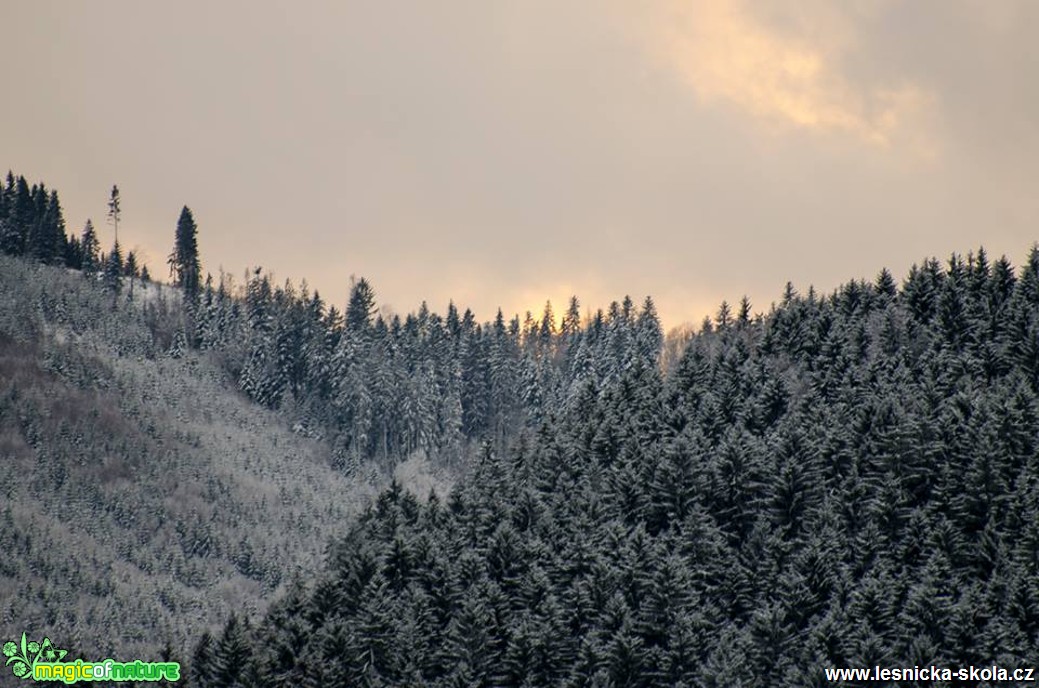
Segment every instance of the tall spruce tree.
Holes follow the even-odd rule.
[[[345,316],[347,329],[356,332],[364,332],[370,327],[375,311],[375,294],[369,282],[363,276],[353,285]]]
[[[184,206],[179,217],[176,230],[174,248],[168,259],[171,275],[187,296],[193,297],[197,295],[200,287],[200,263],[197,242],[197,227],[192,212],[188,207]]]
[[[119,189],[116,185],[113,185],[108,204],[108,222],[112,225],[114,230],[115,242],[118,243],[118,228],[121,217],[121,201]]]

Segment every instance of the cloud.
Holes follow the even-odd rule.
[[[854,18],[835,14],[834,6],[815,8],[777,22],[762,10],[767,5],[757,2],[752,13],[741,0],[709,0],[691,3],[681,0],[666,0],[651,36],[651,50],[707,103],[727,103],[763,121],[800,129],[848,135],[881,148],[908,143],[919,152],[934,155],[934,143],[928,142],[920,125],[921,115],[933,104],[933,98],[921,87],[904,78],[893,83],[861,83],[842,70],[842,61],[855,53]]]

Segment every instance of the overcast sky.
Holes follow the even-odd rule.
[[[944,2],[591,0],[299,2],[63,2],[8,2],[0,12],[0,42],[6,55],[0,109],[0,165],[59,190],[71,231],[92,217],[108,247],[112,230],[104,224],[108,191],[118,183],[123,198],[122,244],[143,252],[153,274],[164,276],[179,209],[188,204],[196,214],[204,270],[242,275],[247,265],[268,267],[278,279],[306,280],[333,304],[344,305],[351,274],[370,278],[382,303],[403,314],[424,300],[441,313],[450,299],[488,321],[500,305],[508,315],[578,295],[585,307],[602,307],[626,294],[654,297],[667,327],[694,321],[747,293],[757,310],[767,310],[787,282],[828,292],[849,278],[872,277],[885,265],[901,277],[914,261],[984,247],[1019,264],[1039,234],[1039,2]]]

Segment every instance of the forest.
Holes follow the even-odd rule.
[[[191,667],[198,685],[789,686],[825,685],[824,667],[1026,665],[1035,658],[1039,628],[1039,496],[1036,481],[1037,385],[1039,381],[1039,252],[1033,251],[1020,271],[979,251],[965,258],[922,262],[898,285],[886,270],[872,284],[852,280],[826,297],[787,288],[777,308],[761,318],[723,312],[693,338],[675,367],[663,375],[650,350],[618,359],[608,374],[580,364],[583,349],[596,340],[595,324],[575,331],[573,345],[559,337],[546,340],[569,392],[539,410],[504,450],[486,442],[470,470],[446,499],[422,500],[393,484],[331,550],[325,572],[310,585],[294,587],[259,621],[230,616],[220,634],[200,636]]]
[[[137,270],[110,270],[121,279],[82,279],[104,261],[83,260],[83,240],[66,238],[56,192],[26,190],[9,175],[0,204],[4,308],[0,449],[26,470],[78,471],[99,486],[80,500],[85,520],[103,542],[117,527],[145,541],[158,531],[177,552],[179,595],[195,597],[190,623],[169,603],[165,655],[179,655],[190,686],[823,686],[826,667],[1030,665],[1039,654],[1039,493],[1036,444],[1039,425],[1039,248],[1018,267],[983,250],[921,261],[899,280],[882,268],[874,280],[850,280],[827,295],[787,285],[767,312],[725,304],[694,333],[678,342],[663,335],[651,298],[637,305],[627,298],[586,314],[574,298],[557,325],[553,312],[482,322],[451,304],[442,317],[424,305],[402,318],[379,314],[373,284],[358,279],[342,312],[302,286],[278,285],[262,270],[250,270],[239,287],[227,274],[201,280],[182,211],[173,255],[176,286],[144,285]],[[258,460],[289,484],[298,465],[314,480],[372,487],[355,508],[332,511],[336,493],[322,492],[292,518],[275,518],[274,538],[308,540],[310,567],[301,571],[260,544],[271,502],[259,506],[234,484],[246,464],[215,479],[199,467],[195,520],[164,506],[183,526],[140,522],[152,505],[145,489],[130,490],[155,464],[210,466],[210,445],[178,424],[190,397],[170,397],[168,428],[157,428],[109,382],[127,361],[159,378],[191,379],[203,371],[210,387],[194,392],[222,398],[230,430],[276,418],[284,451]],[[72,390],[92,404],[111,403],[113,438],[59,432],[61,414],[32,386]],[[214,609],[201,591],[232,575],[260,586],[255,609],[226,602]],[[419,456],[451,479],[438,489],[416,491],[395,470]],[[0,535],[6,551],[35,552],[7,506]],[[25,381],[6,363],[18,355],[40,367],[36,381]],[[0,575],[22,587],[38,571],[7,562]],[[87,646],[95,623],[85,615],[68,628]],[[203,517],[223,502],[249,519]],[[151,586],[125,593],[147,611]],[[42,558],[56,580],[68,559]],[[29,497],[8,483],[6,497],[24,507]],[[96,578],[106,563],[74,560]],[[126,504],[107,488],[112,481],[135,500]],[[133,436],[134,458],[113,466]],[[76,468],[77,452],[100,465]],[[0,598],[10,618],[18,604]],[[303,528],[312,517],[328,527]],[[133,549],[113,555],[133,562]]]

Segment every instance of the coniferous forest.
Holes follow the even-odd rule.
[[[905,275],[849,281],[828,295],[787,285],[771,309],[723,305],[689,337],[664,336],[651,298],[586,312],[575,297],[557,323],[553,312],[483,321],[451,304],[442,316],[423,304],[404,317],[379,314],[374,284],[357,279],[342,311],[308,290],[255,269],[240,278],[204,275],[190,209],[171,217],[171,286],[152,282],[115,247],[102,257],[92,227],[69,239],[56,193],[9,175],[0,196],[0,454],[23,479],[4,484],[1,621],[64,629],[85,650],[177,656],[190,686],[823,686],[826,667],[1030,665],[1039,652],[1039,249],[1016,267],[979,249],[943,260],[923,259]],[[110,557],[87,558],[61,530],[61,509]],[[430,475],[422,482],[400,467],[416,465]],[[162,478],[169,493],[148,488]]]

